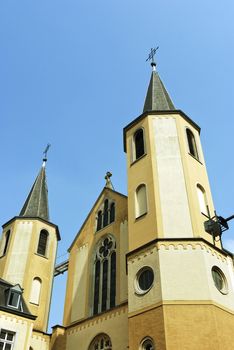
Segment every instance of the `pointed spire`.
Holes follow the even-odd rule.
[[[27,198],[19,215],[19,216],[32,217],[39,217],[48,221],[49,221],[48,195],[48,192],[46,178],[46,174],[45,167],[47,159],[47,153],[50,145],[48,144],[45,151],[44,152],[45,157],[44,157],[42,166],[36,179]]]
[[[151,64],[152,70],[151,78],[150,81],[147,93],[143,110],[143,113],[149,111],[175,110],[175,107],[168,93],[157,72],[156,71],[156,64],[154,60],[154,56],[158,47],[155,49],[151,49],[151,52],[147,60],[152,60]]]
[[[114,188],[110,178],[111,178],[112,174],[109,172],[107,172],[105,177],[106,183],[105,188],[108,188],[114,190]]]

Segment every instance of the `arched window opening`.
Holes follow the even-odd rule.
[[[110,223],[114,222],[115,220],[115,203],[111,203],[110,210]]]
[[[197,192],[199,204],[201,213],[205,214],[205,215],[209,216],[209,210],[207,202],[206,194],[204,188],[200,185],[198,183],[197,188]]]
[[[107,198],[104,203],[104,207],[103,222],[103,227],[107,226],[108,224],[109,209],[108,211],[109,202]]]
[[[38,305],[39,305],[40,296],[41,292],[41,287],[42,283],[40,278],[37,277],[33,279],[31,291],[30,302],[31,303]]]
[[[94,286],[94,296],[93,313],[94,315],[98,314],[99,295],[100,285],[100,260],[97,260],[95,264],[95,269]]]
[[[100,334],[94,338],[89,347],[89,350],[112,350],[112,345],[111,340],[109,336],[105,334]]]
[[[107,235],[99,241],[96,247],[94,267],[93,292],[93,314],[95,315],[99,313],[107,310],[111,307],[115,306],[116,286],[116,245],[113,236]]]
[[[101,229],[102,227],[102,211],[100,211],[98,212],[97,221],[97,231]]]
[[[199,159],[198,154],[197,147],[194,134],[192,132],[190,129],[186,129],[187,138],[189,150],[189,153],[193,156],[198,160]]]
[[[136,209],[135,207],[136,214],[136,218],[137,218],[147,213],[147,203],[146,186],[143,184],[141,184],[136,190]]]
[[[110,307],[114,307],[115,306],[116,288],[116,252],[113,252],[111,256],[111,268],[110,285]]]
[[[156,348],[155,348],[153,340],[149,337],[147,337],[142,340],[140,349],[143,350],[156,350]]]
[[[134,160],[136,160],[141,157],[145,153],[144,140],[144,134],[143,129],[140,129],[136,131],[134,135],[134,141],[135,151],[135,155]]]
[[[3,251],[3,255],[5,255],[6,254],[9,243],[10,235],[10,230],[8,230],[5,235],[5,242]]]
[[[46,252],[48,236],[48,232],[45,230],[41,230],[40,234],[39,239],[37,250],[37,253],[41,255],[45,256]]]

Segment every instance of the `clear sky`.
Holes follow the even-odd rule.
[[[48,142],[52,144],[48,157],[47,172],[51,221],[59,225],[62,238],[58,250],[58,256],[65,254],[74,237],[104,185],[104,175],[109,169],[113,174],[112,180],[116,190],[126,194],[126,165],[122,142],[122,128],[141,113],[151,71],[149,64],[145,62],[150,48],[160,45],[157,55],[158,71],[177,108],[182,110],[202,128],[202,140],[215,206],[219,214],[228,216],[234,213],[234,162],[232,153],[234,148],[234,128],[233,113],[234,89],[233,85],[234,61],[233,0],[214,1],[162,0],[101,0],[97,1],[91,0],[8,0],[0,2],[0,45],[1,53],[0,76],[1,155],[0,192],[1,199],[0,216],[2,224],[18,214],[40,168],[43,150]],[[64,284],[66,276],[56,278],[54,291],[55,297],[52,304],[51,325],[61,323],[62,317]],[[234,221],[223,238],[226,248],[234,251]],[[63,255],[58,261],[68,257]]]

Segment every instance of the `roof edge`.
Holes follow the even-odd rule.
[[[181,115],[181,116],[195,127],[198,131],[200,134],[201,129],[198,124],[197,124],[190,118],[181,110],[180,110],[174,109],[176,110],[164,110],[160,111],[156,110],[150,111],[146,111],[136,118],[125,127],[123,129],[123,140],[124,152],[126,152],[126,133],[129,129],[147,116],[150,115],[158,115],[173,114],[177,114]]]
[[[35,219],[46,223],[50,225],[56,229],[56,234],[58,242],[59,240],[60,242],[61,238],[58,226],[55,224],[40,217],[23,216],[16,216],[14,217],[2,225],[2,228],[4,228],[12,222],[18,219],[21,220],[29,220]]]

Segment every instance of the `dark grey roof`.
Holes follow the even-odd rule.
[[[10,289],[15,290],[22,290],[23,293],[23,291],[19,285],[14,285],[0,278],[0,310],[11,313],[23,316],[31,319],[35,319],[37,317],[33,315],[32,315],[29,310],[26,304],[22,295],[21,296],[21,301],[18,308],[15,308],[8,305],[8,303],[9,293]]]
[[[34,217],[39,217],[48,221],[49,221],[48,197],[48,191],[47,187],[46,178],[45,168],[43,165],[35,181],[29,194],[19,215],[19,216]]]
[[[175,109],[174,105],[159,76],[157,72],[153,70],[151,77],[147,93],[143,110],[143,113],[148,111],[152,111],[175,110]]]

